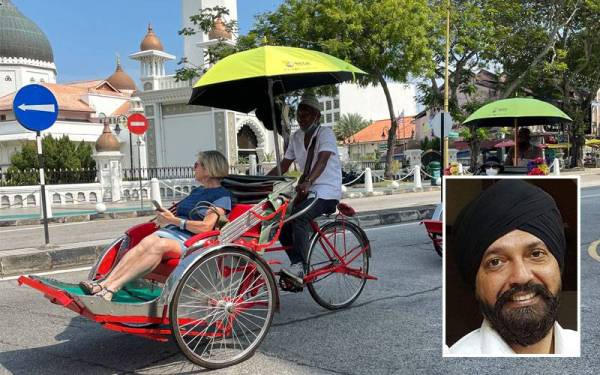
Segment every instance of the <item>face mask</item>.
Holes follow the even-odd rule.
[[[310,134],[318,127],[319,123],[320,122],[316,121],[315,122],[305,129],[300,129],[306,134]]]
[[[486,168],[486,175],[491,176],[499,175],[498,174],[499,170],[495,168]]]

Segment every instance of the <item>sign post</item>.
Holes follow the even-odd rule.
[[[147,131],[148,127],[148,121],[145,116],[139,113],[136,113],[129,116],[127,120],[127,124],[130,134],[130,148],[131,146],[131,133],[138,135],[137,145],[138,147],[138,175],[140,186],[139,193],[142,210],[143,208],[142,179],[141,166],[141,136]]]
[[[32,84],[23,87],[17,93],[13,101],[13,108],[17,121],[25,128],[36,133],[36,139],[39,167],[40,188],[45,241],[45,246],[49,245],[49,240],[48,219],[45,184],[44,161],[42,145],[41,131],[46,130],[54,124],[58,116],[59,110],[58,103],[55,97],[50,90],[41,85]]]

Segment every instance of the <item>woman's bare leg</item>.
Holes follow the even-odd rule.
[[[181,249],[178,241],[170,239],[160,238],[153,235],[154,239],[151,238],[147,241],[143,240],[129,252],[134,252],[128,257],[129,251],[118,264],[123,264],[123,266],[115,268],[115,272],[110,274],[108,278],[101,282],[104,287],[113,291],[118,291],[128,282],[144,275],[156,268],[161,261],[164,254],[168,252],[173,252],[181,255]]]

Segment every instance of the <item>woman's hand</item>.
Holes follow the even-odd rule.
[[[177,225],[179,224],[179,219],[171,212],[167,210],[163,210],[165,211],[161,211],[157,212],[157,220],[160,225],[166,225],[170,224]]]

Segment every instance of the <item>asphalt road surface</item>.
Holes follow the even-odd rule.
[[[600,360],[595,349],[600,346],[600,323],[597,317],[600,307],[600,263],[588,256],[588,247],[600,238],[600,188],[582,189],[581,202],[581,300],[582,358],[486,358],[482,359],[442,358],[442,293],[441,260],[435,253],[422,225],[409,224],[375,228],[367,230],[374,249],[371,272],[381,279],[368,282],[364,292],[351,308],[336,312],[326,311],[311,300],[308,293],[282,295],[281,308],[266,338],[253,358],[239,365],[213,372],[219,374],[470,374],[493,373],[518,374],[596,374],[600,372]],[[41,373],[66,374],[82,373],[97,374],[124,373],[162,374],[203,372],[201,368],[192,366],[180,354],[172,342],[165,344],[109,331],[67,310],[51,304],[35,291],[25,287],[19,288],[14,280],[0,282],[0,372],[24,374]],[[85,277],[86,271],[54,275],[63,280],[79,280]]]

